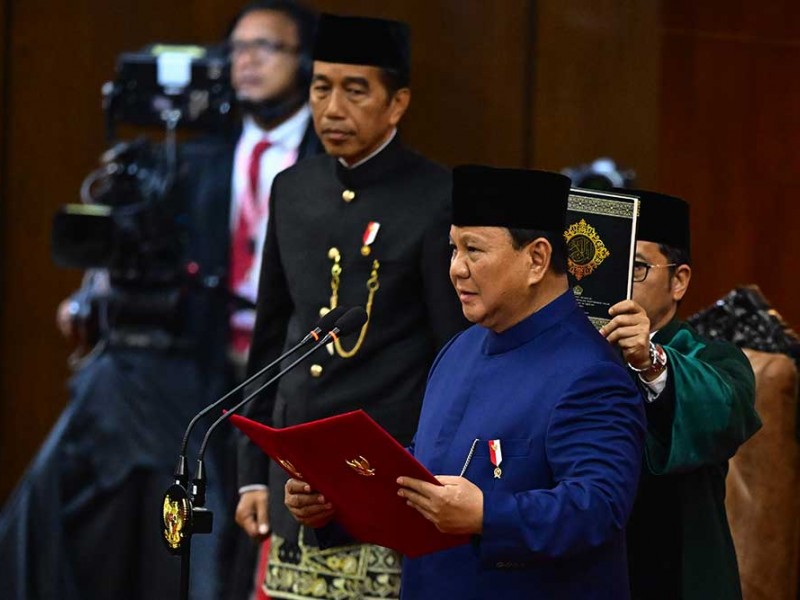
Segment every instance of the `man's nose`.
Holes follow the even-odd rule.
[[[255,62],[260,62],[261,58],[261,54],[259,51],[258,47],[253,44],[243,44],[232,57],[233,66],[237,66],[245,64],[249,64]]]
[[[325,107],[324,115],[329,118],[340,119],[345,116],[343,93],[334,89],[331,93],[328,101]]]
[[[462,254],[456,251],[453,255],[450,266],[450,275],[454,278],[464,279],[469,277],[469,271],[467,267],[465,259]]]

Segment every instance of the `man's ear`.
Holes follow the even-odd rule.
[[[390,113],[389,120],[392,126],[396,127],[409,107],[411,98],[411,92],[410,88],[402,88],[395,92],[395,93],[390,101]]]
[[[676,303],[681,301],[687,291],[691,277],[691,266],[684,264],[676,267],[670,282],[670,290],[672,298]]]
[[[549,268],[552,256],[553,249],[549,241],[543,237],[535,239],[526,246],[526,251],[530,259],[530,272],[529,276],[531,284],[537,284],[543,279]]]

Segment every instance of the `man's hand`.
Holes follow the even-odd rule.
[[[267,538],[270,532],[267,512],[269,493],[267,489],[243,492],[240,496],[235,515],[236,522],[251,538],[261,541]]]
[[[295,479],[289,479],[285,486],[285,497],[284,502],[286,506],[298,522],[308,527],[315,528],[323,527],[332,520],[335,512],[331,504],[327,502],[323,495],[313,491],[308,483]]]
[[[632,300],[625,300],[612,306],[609,311],[612,320],[601,328],[600,332],[609,342],[618,346],[622,352],[624,359],[628,364],[637,369],[649,369],[652,365],[649,351],[650,337],[650,321],[641,305]]]
[[[437,480],[444,485],[440,486],[409,477],[401,477],[396,480],[399,486],[398,495],[406,499],[408,505],[416,509],[442,532],[453,534],[478,534],[482,533],[483,513],[483,493],[476,485],[463,477],[451,476],[437,476]]]

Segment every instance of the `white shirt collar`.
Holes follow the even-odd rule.
[[[366,157],[352,165],[348,165],[342,157],[338,159],[343,166],[348,169],[354,169],[364,164],[373,158],[386,148],[391,142],[395,137],[397,133],[397,128],[394,128],[391,133],[387,140],[379,147],[373,152]]]
[[[259,126],[251,115],[247,115],[243,120],[241,139],[244,144],[253,145],[264,138],[268,139],[272,146],[277,146],[287,149],[294,149],[300,146],[311,116],[310,107],[305,103],[298,111],[287,120],[273,129],[268,131]]]

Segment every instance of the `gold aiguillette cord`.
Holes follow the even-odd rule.
[[[367,319],[361,329],[357,342],[351,350],[345,350],[342,345],[340,339],[335,339],[334,346],[338,355],[343,358],[349,358],[355,355],[360,349],[363,343],[367,333],[371,318],[374,297],[380,286],[378,271],[379,273],[380,264],[378,260],[373,260],[372,270],[366,285],[368,292],[366,307]],[[328,254],[333,263],[331,270],[331,291],[330,306],[331,310],[338,306],[338,293],[340,285],[340,279],[342,271],[341,262],[341,253],[333,247]]]

